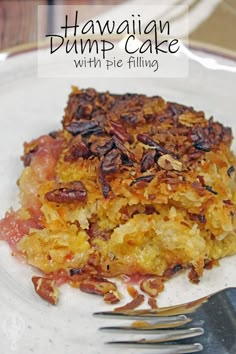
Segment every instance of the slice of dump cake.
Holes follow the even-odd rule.
[[[44,273],[43,277],[32,277],[36,291],[49,302],[56,303],[58,297],[56,287],[66,282],[85,291],[103,295],[106,302],[113,303],[118,302],[120,297],[114,279],[123,276],[140,284],[140,289],[153,298],[162,290],[164,281],[183,269],[189,269],[189,279],[197,283],[205,268],[209,268],[220,258],[236,253],[235,212],[236,189],[235,176],[235,157],[230,149],[232,138],[231,130],[211,118],[207,120],[203,112],[176,103],[166,102],[159,96],[151,97],[135,94],[115,95],[97,92],[93,89],[81,90],[73,87],[64,116],[62,129],[24,144],[24,169],[18,182],[22,207],[17,211],[10,210],[0,224],[0,237],[9,243],[14,252]]]

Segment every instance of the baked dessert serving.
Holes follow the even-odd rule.
[[[150,306],[155,307],[154,299],[163,288],[164,281],[183,269],[189,269],[189,279],[197,284],[205,268],[211,268],[220,258],[236,253],[235,212],[236,191],[235,174],[236,159],[231,150],[232,131],[210,117],[208,121],[202,111],[196,111],[191,107],[165,101],[159,96],[149,97],[139,94],[114,95],[108,92],[99,93],[92,89],[79,89],[74,86],[66,107],[61,130],[40,137],[24,144],[23,170],[18,182],[22,207],[18,211],[9,210],[0,224],[0,238],[7,241],[15,254],[40,270],[44,274],[32,278],[37,293],[54,305],[58,299],[58,287],[65,282],[84,291],[102,295],[105,301],[113,304],[119,301],[121,297],[114,279],[121,278],[127,285],[129,293],[134,299],[130,307],[138,306],[144,300],[143,291],[150,297]],[[131,285],[139,283],[140,293]]]

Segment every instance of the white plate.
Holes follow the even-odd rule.
[[[161,95],[169,100],[183,103],[205,111],[207,116],[211,116],[227,125],[232,126],[236,135],[235,110],[235,85],[236,81],[235,62],[199,51],[191,51],[190,74],[187,79],[164,79],[160,80],[144,79],[129,80],[113,79],[106,80],[38,79],[36,73],[36,63],[37,57],[35,52],[22,53],[0,62],[0,118],[1,122],[0,137],[0,217],[11,206],[17,206],[17,192],[16,181],[22,168],[19,157],[23,152],[22,143],[40,135],[59,128],[71,84],[83,87],[94,87],[99,90],[109,90],[113,92],[135,92]],[[85,294],[67,286],[62,287],[60,301],[57,307],[48,305],[35,294],[31,282],[31,276],[37,271],[13,258],[6,242],[0,241],[0,339],[1,353],[38,354],[48,353],[53,354],[82,354],[117,353],[117,349],[104,346],[103,341],[112,339],[113,335],[100,333],[97,329],[104,321],[92,317],[92,312],[108,308],[100,297]],[[167,282],[165,291],[159,296],[158,305],[164,305],[178,303],[197,298],[228,286],[236,286],[235,256],[222,259],[221,266],[205,272],[199,285],[192,285],[184,274]],[[135,350],[119,349],[123,353],[136,353]]]

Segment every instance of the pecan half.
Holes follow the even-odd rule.
[[[141,171],[142,173],[145,172],[153,166],[155,162],[156,151],[154,150],[149,150],[145,152],[144,153],[141,162]]]
[[[73,121],[68,125],[65,127],[68,132],[75,136],[79,134],[80,134],[83,136],[88,136],[93,134],[96,135],[103,133],[103,129],[99,124],[97,121],[89,120],[88,122],[87,120],[85,121],[79,120],[81,121]]]
[[[60,187],[51,191],[47,192],[45,195],[45,199],[51,202],[62,203],[82,202],[86,202],[87,198],[87,191],[84,185],[81,181],[71,181],[73,182],[65,183],[59,183]]]
[[[84,158],[88,157],[90,152],[87,145],[86,144],[81,138],[81,136],[75,136],[77,137],[73,138],[69,144],[68,148],[68,152],[66,154],[64,158],[65,161],[73,161],[79,158],[80,157],[84,157]]]
[[[133,162],[135,161],[135,157],[125,146],[116,136],[113,136],[112,140],[113,140],[116,147],[121,152],[122,162],[126,165],[133,166]]]
[[[80,290],[84,292],[100,295],[104,295],[110,292],[114,292],[118,290],[117,289],[116,285],[112,282],[108,281],[109,280],[102,278],[92,277],[82,281],[80,284]]]
[[[115,145],[113,139],[110,139],[110,140],[106,142],[102,145],[92,144],[91,149],[91,151],[98,155],[100,157],[104,156],[105,155],[113,149]]]
[[[54,305],[58,302],[59,291],[57,287],[55,287],[55,281],[50,279],[36,276],[34,276],[33,275],[32,280],[35,290],[39,296],[48,302]]]
[[[106,154],[101,164],[101,170],[104,174],[108,174],[112,173],[117,172],[122,164],[121,158],[121,154],[119,150],[118,149],[114,149],[112,150]]]
[[[111,304],[115,304],[119,302],[120,302],[120,297],[118,292],[116,291],[109,291],[108,293],[104,294],[103,298],[106,303]]]
[[[156,297],[159,293],[163,291],[164,289],[163,279],[161,278],[157,278],[153,279],[146,279],[142,281],[140,285],[140,289],[152,297]]]
[[[101,186],[102,190],[102,191],[104,198],[107,198],[110,191],[111,191],[111,187],[109,183],[107,182],[106,177],[101,169],[101,165],[99,168],[98,175],[98,180]]]
[[[212,117],[209,121],[208,126],[203,127],[201,126],[196,126],[191,129],[189,133],[189,139],[193,142],[196,149],[204,151],[204,152],[209,151],[215,146],[221,142],[222,141],[226,142],[226,143],[230,142],[232,137],[231,132],[228,128],[223,127],[220,123],[215,122],[214,123]]]
[[[147,135],[145,134],[138,134],[137,136],[137,140],[144,144],[155,148],[159,153],[164,154],[169,154],[175,157],[177,156],[174,153],[162,146]]]
[[[146,145],[152,146],[153,147],[157,147],[158,144],[146,134],[138,134],[137,136],[137,140],[142,143]]]
[[[109,133],[112,135],[114,135],[124,143],[125,142],[133,143],[133,137],[128,133],[123,125],[119,122],[115,121],[111,121],[110,124],[110,128]]]

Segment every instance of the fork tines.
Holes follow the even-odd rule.
[[[203,346],[199,343],[196,343],[192,344],[159,344],[155,344],[153,348],[155,348],[155,354],[179,354],[192,353],[199,352],[203,350]],[[118,342],[108,342],[105,344],[111,344],[116,346],[120,346],[125,345],[125,347],[132,346],[132,347],[137,346],[140,348],[140,345],[143,349],[146,348],[150,349],[150,345],[146,344],[141,341],[137,342],[134,341],[129,343],[125,342],[120,342],[116,341]]]

